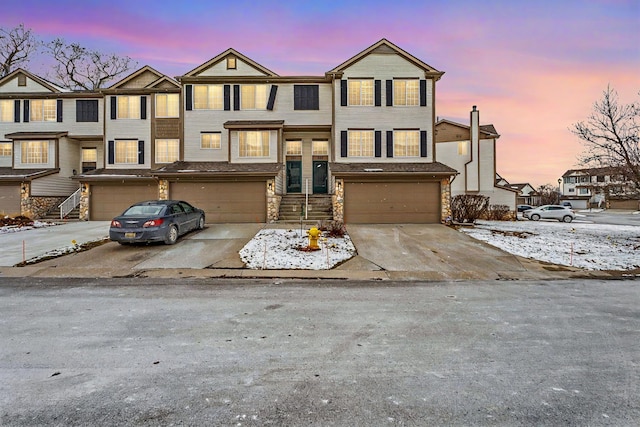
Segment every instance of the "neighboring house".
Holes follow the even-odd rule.
[[[436,132],[436,146],[437,160],[457,170],[460,174],[451,183],[451,197],[464,194],[477,194],[489,197],[489,205],[507,205],[510,211],[515,211],[516,205],[516,200],[519,190],[503,185],[496,181],[497,174],[496,169],[496,141],[500,137],[493,125],[480,125],[479,116],[479,110],[474,106],[470,114],[470,124],[466,125],[443,119],[438,121],[435,126]]]
[[[56,175],[61,195],[69,195],[81,185],[80,218],[94,220],[109,220],[130,204],[141,199],[185,199],[206,210],[207,222],[265,222],[281,219],[306,202],[306,194],[313,197],[313,204],[303,207],[310,212],[317,200],[325,200],[332,208],[332,218],[350,223],[438,223],[450,216],[451,194],[487,194],[493,204],[505,204],[515,211],[515,192],[495,184],[495,142],[499,136],[492,125],[480,126],[475,108],[469,126],[449,122],[435,123],[435,85],[444,74],[384,38],[321,76],[280,76],[231,48],[174,80],[147,65],[108,88],[92,93],[66,92],[32,75],[37,99],[63,100],[63,122],[53,121],[40,128],[14,121],[19,108],[15,101],[29,98],[11,75],[0,81],[0,99],[12,101],[1,103],[0,163],[6,150],[12,150],[11,158],[0,171],[0,183],[8,188],[0,194],[0,209],[24,213],[23,185]],[[56,157],[29,169],[14,152],[24,140],[47,140]],[[97,121],[89,128],[75,117],[76,101],[95,100],[98,105]],[[455,127],[465,137],[456,139],[440,138],[438,128]],[[458,154],[460,141],[467,141],[467,154]]]
[[[182,159],[182,140],[183,128],[180,85],[176,81],[146,65],[101,92],[104,97],[105,112],[104,125],[104,138],[98,149],[98,162],[95,170],[86,170],[75,178],[82,183],[82,193],[80,215],[83,219],[104,220],[113,218],[134,202],[149,199],[157,199],[160,195],[158,181],[152,174],[152,170]]]
[[[638,191],[632,181],[621,175],[618,169],[609,167],[589,168],[568,170],[563,174],[562,179],[561,200],[570,202],[573,208],[601,207],[623,209],[640,209],[640,201],[638,195]]]
[[[78,183],[69,178],[89,167],[94,167],[99,157],[98,151],[104,145],[103,130],[102,95],[94,92],[73,92],[59,87],[22,69],[18,69],[0,80],[0,212],[7,214],[19,213],[37,218],[56,206],[78,189]]]
[[[519,183],[517,184],[508,184],[509,187],[518,191],[517,200],[516,198],[517,204],[522,204],[526,205],[537,206],[541,203],[540,196],[530,183]]]

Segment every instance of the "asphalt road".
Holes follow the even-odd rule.
[[[147,279],[0,279],[0,426],[62,425],[317,425],[328,426],[440,425],[633,426],[640,421],[640,281],[599,281],[601,280],[542,282],[507,281],[418,283],[397,282],[357,283],[322,281],[155,280]]]

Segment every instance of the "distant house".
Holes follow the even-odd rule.
[[[523,204],[527,205],[536,206],[540,205],[540,196],[530,183],[519,183],[517,184],[508,184],[509,187],[518,191],[517,200],[517,204]]]
[[[574,208],[603,207],[614,209],[640,209],[640,198],[633,182],[621,173],[619,169],[610,167],[574,169],[565,172],[562,177],[561,200],[570,202]]]

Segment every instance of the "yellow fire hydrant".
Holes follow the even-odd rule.
[[[307,233],[309,237],[309,248],[315,249],[319,248],[318,245],[318,239],[321,234],[321,231],[316,228],[318,227],[312,227],[311,229],[307,231]]]

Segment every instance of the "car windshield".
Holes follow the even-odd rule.
[[[158,216],[162,211],[166,207],[162,206],[136,205],[131,207],[124,212],[122,216]]]

